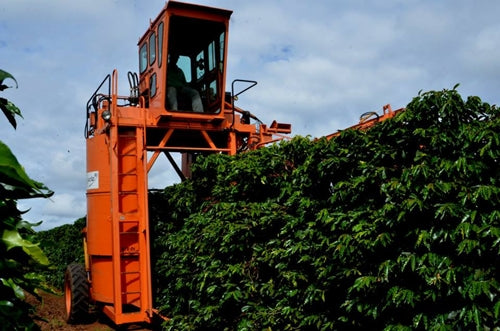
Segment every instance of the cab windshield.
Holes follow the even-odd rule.
[[[225,27],[223,23],[176,16],[170,17],[167,76],[167,90],[166,109],[172,111],[190,111],[208,113],[219,113],[222,105],[223,90],[222,81],[224,67]]]

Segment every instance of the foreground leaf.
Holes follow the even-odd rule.
[[[15,247],[19,247],[23,249],[23,251],[27,254],[37,262],[42,265],[48,265],[49,261],[43,252],[37,244],[34,244],[27,240],[23,239],[17,230],[4,230],[2,237],[3,243],[7,246],[7,251]]]
[[[12,193],[9,194],[10,198],[16,199],[38,197],[48,197],[53,193],[42,184],[31,179],[26,173],[23,167],[19,163],[7,145],[0,141],[0,189],[2,185],[6,191]]]

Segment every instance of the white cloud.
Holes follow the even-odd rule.
[[[47,199],[38,198],[36,199],[22,200],[18,202],[18,209],[24,211],[29,210],[29,212],[23,215],[23,219],[31,223],[37,223],[42,221],[41,225],[35,228],[35,230],[46,230],[64,224],[72,223],[77,219],[86,215],[86,211],[85,196],[83,192],[73,191],[67,191],[66,193],[54,194],[51,198]]]
[[[60,194],[55,194],[54,196],[47,200],[43,210],[45,214],[61,217],[75,218],[75,216],[79,217],[85,215],[86,211],[85,203],[81,203],[83,202],[78,197],[73,194],[69,193],[64,193]]]

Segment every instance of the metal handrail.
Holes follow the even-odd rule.
[[[86,120],[84,136],[87,138],[89,137],[89,129],[91,109],[94,108],[95,123],[97,123],[98,117],[97,111],[99,105],[103,100],[107,100],[111,102],[110,96],[111,94],[111,76],[109,73],[103,80],[87,102],[86,109]],[[99,93],[101,89],[106,82],[107,80],[108,85],[108,89],[107,94]]]
[[[257,85],[257,81],[240,79],[236,79],[232,81],[231,86],[231,101],[232,111],[233,115],[231,128],[235,127],[234,126],[235,112],[234,101],[237,96],[243,93],[256,85]],[[238,82],[249,83],[250,85],[236,94],[234,92],[234,84]]]

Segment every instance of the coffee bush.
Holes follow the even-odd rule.
[[[172,319],[164,325],[168,329],[256,330],[349,329],[396,330],[467,330],[499,327],[500,311],[499,283],[500,249],[500,159],[499,110],[476,97],[462,98],[456,89],[421,93],[408,104],[404,112],[365,131],[347,130],[331,140],[296,137],[290,141],[235,156],[215,155],[199,158],[193,169],[192,179],[151,194],[150,199],[156,300],[163,313]]]

